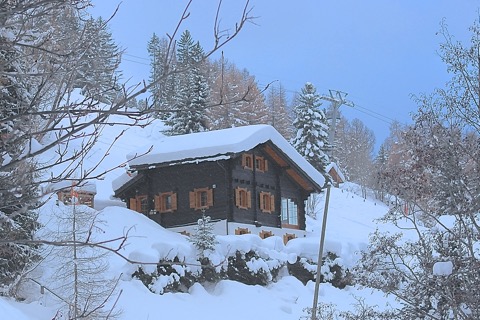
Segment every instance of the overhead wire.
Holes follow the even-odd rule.
[[[358,111],[371,117],[384,122],[388,124],[391,124],[397,120],[384,115],[380,113],[355,103],[353,109]],[[133,60],[129,59],[122,59],[125,61],[143,65],[150,66],[150,64],[148,63]],[[124,53],[125,56],[127,56],[138,59],[149,61],[150,59],[130,54]],[[284,91],[293,94],[300,92],[293,90],[283,87]],[[260,83],[256,83],[261,87],[265,88],[270,85],[273,83],[266,84]]]

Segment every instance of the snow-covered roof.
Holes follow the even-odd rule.
[[[307,175],[320,186],[323,186],[325,182],[324,176],[320,173],[296,151],[290,143],[273,127],[268,125],[253,125],[184,135],[164,137],[157,141],[152,145],[147,145],[127,155],[128,162],[131,168],[146,166],[153,166],[165,163],[185,162],[194,160],[201,161],[210,161],[222,158],[229,157],[234,154],[250,150],[260,144],[270,141],[283,152]]]
[[[96,187],[96,183],[93,181],[86,181],[82,182],[79,184],[75,181],[64,180],[55,183],[51,183],[46,186],[44,194],[45,193],[56,192],[62,190],[69,189],[73,187],[74,187],[76,191],[81,191],[95,194],[97,192]]]
[[[119,189],[128,182],[137,176],[137,172],[131,172],[133,173],[128,172],[125,172],[120,176],[112,181],[112,185],[113,191],[115,191]]]
[[[326,166],[325,171],[326,172],[328,173],[332,168],[334,168],[341,180],[344,182],[346,181],[345,177],[343,173],[335,162],[332,162]]]

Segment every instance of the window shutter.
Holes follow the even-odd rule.
[[[263,196],[264,192],[260,192],[259,203],[260,208],[262,212],[266,211],[264,209],[264,198]]]
[[[171,196],[171,201],[172,211],[178,210],[177,209],[177,195],[176,193],[172,193]]]
[[[209,207],[213,206],[213,189],[208,189],[207,192],[207,206]]]
[[[155,195],[154,197],[155,211],[159,212],[163,211],[160,209],[162,208],[161,203],[161,196],[159,195]]]
[[[246,154],[242,154],[242,162],[241,166],[244,168],[245,168],[247,164],[246,161]]]
[[[251,208],[252,204],[251,203],[251,192],[249,191],[246,192],[247,196],[247,208]]]
[[[264,170],[265,172],[268,171],[268,162],[265,158],[263,161],[264,161]]]
[[[240,190],[241,189],[237,188],[235,190],[235,205],[238,207],[240,207]]]
[[[189,192],[189,198],[190,208],[196,209],[194,208],[196,208],[196,192],[193,191],[194,192],[190,191],[192,192]]]
[[[137,211],[137,202],[135,198],[130,198],[130,202],[129,204],[130,208],[128,209],[135,211]]]
[[[271,203],[270,211],[273,212],[275,211],[275,199],[274,195],[270,195],[270,199]]]

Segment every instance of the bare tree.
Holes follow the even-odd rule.
[[[79,96],[73,89],[79,86],[79,75],[85,66],[85,59],[79,59],[78,54],[94,48],[95,38],[91,37],[84,22],[88,16],[89,0],[42,0],[22,1],[0,0],[0,91],[2,95],[0,105],[0,231],[2,240],[0,244],[0,275],[4,277],[2,294],[14,295],[11,290],[35,255],[35,248],[38,244],[71,246],[80,244],[108,248],[104,244],[75,240],[71,241],[33,240],[32,235],[36,228],[36,218],[32,209],[41,205],[37,187],[46,183],[77,179],[79,170],[83,181],[101,177],[115,167],[94,175],[99,164],[83,168],[82,161],[94,148],[105,125],[144,126],[149,124],[149,113],[164,111],[155,108],[151,101],[146,101],[147,107],[142,111],[125,108],[129,103],[170,75],[187,71],[169,68],[178,31],[182,23],[189,17],[190,0],[173,32],[167,35],[168,45],[160,77],[149,84],[141,83],[128,87],[124,85],[110,85],[101,90],[114,91],[116,99],[107,104],[100,103],[93,95]],[[204,60],[234,38],[251,18],[248,0],[241,15],[234,28],[223,32],[220,24],[221,0],[217,10],[213,33],[214,45],[204,54]],[[97,33],[107,27],[108,20],[97,25]],[[55,155],[47,161],[38,162],[46,154]],[[13,257],[21,257],[13,265],[10,261]],[[104,158],[121,133],[106,150]],[[26,251],[27,255],[18,255]],[[119,57],[120,51],[114,54]],[[118,167],[125,165],[119,162]]]
[[[407,212],[402,205],[394,208],[383,219],[397,225],[401,231],[408,230],[415,236],[406,238],[403,232],[394,234],[377,232],[372,235],[369,248],[364,253],[356,274],[360,282],[382,290],[396,297],[402,304],[402,308],[396,313],[403,318],[440,319],[476,319],[480,317],[480,310],[477,298],[480,294],[479,260],[478,237],[480,230],[479,220],[480,216],[480,139],[479,86],[480,32],[479,23],[477,20],[471,28],[472,36],[469,46],[454,41],[443,24],[440,34],[444,36],[445,41],[441,48],[442,57],[452,75],[445,89],[436,90],[434,94],[417,97],[419,109],[414,118],[414,124],[406,128],[396,145],[398,160],[394,168],[388,168],[390,192],[410,206]]]
[[[374,133],[363,124],[359,119],[354,119],[350,124],[346,119],[342,118],[338,127],[339,130],[336,136],[336,159],[347,174],[349,180],[358,183],[362,188],[362,196],[366,197],[367,187],[372,186],[373,176],[373,150],[375,142],[375,138]]]

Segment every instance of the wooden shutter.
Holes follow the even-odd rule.
[[[154,201],[155,211],[160,212],[162,211],[161,200],[162,200],[160,195],[155,195],[154,197]]]
[[[247,164],[246,161],[246,156],[247,156],[246,154],[242,154],[242,161],[241,165],[244,169],[245,168]]]
[[[177,209],[177,194],[173,192],[172,191],[171,197],[171,201],[172,211],[178,210]]]
[[[189,192],[189,200],[190,208],[196,209],[196,193],[195,191],[191,192],[193,191]]]
[[[251,208],[252,205],[251,200],[251,192],[249,191],[246,192],[247,200],[247,208]]]
[[[275,211],[275,199],[274,195],[270,195],[270,199],[271,203],[270,211],[273,212]]]
[[[241,203],[240,205],[240,190],[241,189],[237,188],[235,190],[235,205],[238,207],[240,207]]]
[[[260,192],[259,201],[259,205],[262,212],[266,211],[264,209],[264,198],[263,196],[264,192]]]
[[[262,160],[264,161],[264,170],[265,172],[268,171],[268,163],[267,159]]]
[[[207,189],[207,206],[209,207],[213,206],[213,189]]]
[[[135,198],[130,198],[130,200],[129,204],[130,208],[128,209],[135,211],[137,211],[137,202]]]

